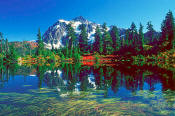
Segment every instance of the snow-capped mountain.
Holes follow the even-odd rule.
[[[88,37],[89,41],[93,41],[94,39],[95,30],[97,26],[98,26],[102,27],[101,26],[100,24],[97,24],[87,20],[81,16],[77,17],[72,20],[68,21],[61,19],[57,21],[54,25],[49,27],[47,31],[44,33],[43,38],[46,48],[47,48],[51,49],[53,44],[54,49],[55,48],[59,48],[60,46],[64,46],[65,44],[66,37],[67,33],[66,26],[71,23],[73,28],[74,28],[77,35],[78,36],[80,32],[79,28],[78,28],[81,24],[85,24],[87,29],[88,35]],[[121,34],[126,30],[124,29],[119,29],[119,32],[121,32]],[[110,27],[107,28],[110,29]]]

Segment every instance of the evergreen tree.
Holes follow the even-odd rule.
[[[114,51],[119,51],[121,47],[121,43],[119,35],[118,28],[115,26],[113,26],[111,31],[111,35],[113,43],[113,47]]]
[[[100,30],[99,26],[96,27],[95,36],[95,41],[93,47],[94,45],[94,50],[99,53],[102,54],[103,52],[103,40],[101,30]]]
[[[103,45],[104,49],[103,47],[103,53],[106,54],[112,54],[114,50],[112,46],[113,46],[113,42],[109,32],[107,31],[107,27],[105,22],[102,27],[103,27],[103,38],[104,44]]]
[[[134,50],[138,50],[138,37],[137,30],[136,26],[134,22],[132,22],[132,23],[129,30],[128,31],[130,32],[127,32],[129,36],[128,38],[128,42],[126,38],[126,42],[125,42],[128,47],[129,50],[133,49],[134,53],[138,52]]]
[[[142,49],[145,43],[144,35],[143,30],[143,26],[140,22],[139,35],[139,40],[141,45],[139,46],[142,46]]]
[[[8,53],[9,52],[9,48],[8,39],[6,37],[5,44],[5,52]]]
[[[42,55],[43,54],[44,46],[43,39],[42,41],[40,29],[39,27],[37,37],[38,41],[37,39],[38,43],[38,46],[36,52],[37,57],[38,55]]]
[[[114,50],[112,46],[112,44],[113,46],[112,39],[109,32],[105,32],[107,33],[104,33],[104,38],[105,42],[104,40],[105,48],[104,47],[105,52],[104,53],[108,54],[112,54]]]
[[[102,31],[103,33],[107,31],[107,24],[105,23],[103,23],[102,27]]]
[[[136,26],[134,22],[132,22],[130,29],[130,36],[131,34],[130,39],[132,42],[133,46],[135,46],[136,48],[137,44],[137,30]]]
[[[71,25],[72,24],[68,24],[67,28],[67,32],[68,44],[68,48],[65,48],[70,50],[68,50],[69,52],[69,57],[71,58],[73,56],[74,50],[74,48],[77,46],[76,37],[77,39],[75,31]],[[66,51],[67,51],[67,50],[66,49]]]
[[[148,32],[147,31],[148,35],[149,39],[150,37],[150,42],[154,42],[154,37],[155,39],[154,35],[155,31],[151,22],[150,20],[147,24],[147,28]]]
[[[136,26],[134,22],[133,21],[130,27],[131,32],[133,32],[133,33],[137,32],[137,30]]]
[[[169,43],[166,47],[166,49],[168,49],[175,48],[175,26],[174,19],[173,15],[171,11],[169,11],[166,15],[165,19],[162,23],[161,27],[162,33],[162,37],[160,38],[164,41],[166,41],[166,39],[168,36],[168,41],[166,42],[170,42]]]
[[[131,34],[129,29],[127,29],[125,33],[125,39],[124,39],[126,44],[124,44],[126,45],[122,47],[131,47],[132,43],[133,45],[132,41],[133,39],[130,34]]]
[[[0,51],[2,54],[3,50],[3,33],[1,31],[0,33],[1,45],[1,51]]]
[[[13,43],[12,45],[11,43],[9,53],[6,54],[6,60],[7,60],[11,63],[16,63],[17,61],[17,54]]]
[[[68,39],[66,42],[65,55],[66,58],[69,58],[69,48]]]
[[[79,44],[80,52],[83,54],[88,52],[88,35],[87,30],[85,24],[81,24],[83,25],[80,25],[79,29],[81,30],[79,38]]]

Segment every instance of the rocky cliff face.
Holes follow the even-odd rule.
[[[100,27],[102,26],[99,24],[94,23],[85,19],[81,16],[75,18],[74,19],[69,21],[63,20],[62,19],[57,21],[54,25],[50,26],[46,32],[44,33],[43,38],[46,48],[52,49],[52,44],[54,48],[58,48],[65,45],[65,44],[64,40],[68,38],[66,38],[67,33],[66,26],[70,23],[72,24],[73,28],[74,28],[77,35],[77,37],[80,32],[79,28],[78,28],[81,24],[85,24],[87,29],[88,34],[88,38],[91,43],[94,39],[95,30],[97,26],[101,26]],[[120,34],[124,34],[125,30],[126,29],[119,29]],[[110,28],[111,27],[107,28],[110,29]]]
[[[94,38],[93,36],[95,32],[95,28],[96,28],[98,24],[96,24],[85,19],[81,16],[80,17],[76,17],[76,18],[70,21],[62,20],[62,19],[57,21],[54,25],[49,27],[47,31],[44,33],[43,38],[45,44],[47,48],[51,49],[52,48],[52,44],[53,42],[53,47],[55,48],[59,48],[60,46],[64,46],[64,41],[66,38],[67,33],[66,26],[70,23],[72,24],[73,28],[74,28],[77,35],[81,32],[80,31],[78,28],[81,24],[85,24],[88,32],[88,36],[91,42]]]

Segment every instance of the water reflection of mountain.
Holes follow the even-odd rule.
[[[120,63],[106,66],[88,66],[77,64],[65,64],[59,67],[54,68],[52,67],[39,66],[35,67],[28,67],[5,66],[0,68],[0,91],[2,98],[0,101],[2,105],[0,106],[9,106],[13,103],[15,108],[17,108],[19,104],[20,109],[26,106],[27,112],[31,112],[31,108],[39,110],[33,105],[39,104],[38,107],[45,108],[47,103],[48,108],[58,108],[51,112],[54,112],[60,109],[61,111],[65,106],[64,110],[70,112],[69,108],[77,107],[77,110],[82,107],[82,110],[87,109],[93,105],[95,109],[97,105],[105,108],[100,110],[107,111],[118,111],[117,109],[122,111],[127,112],[133,111],[133,109],[138,109],[138,112],[149,112],[147,115],[151,114],[153,111],[153,115],[159,115],[161,111],[172,112],[175,110],[175,102],[174,98],[175,94],[175,83],[174,72],[167,69],[164,69],[153,66],[137,66],[129,64],[118,64]],[[5,109],[9,109],[6,107],[2,107],[2,111]],[[28,75],[37,75],[32,77]],[[28,104],[31,107],[27,107]],[[174,113],[168,113],[171,115]],[[10,112],[12,110],[9,108]],[[155,113],[155,111],[159,113]],[[10,102],[7,104],[5,103]]]
[[[174,72],[167,69],[160,68],[155,66],[149,66],[145,65],[141,66],[132,65],[128,63],[127,64],[123,64],[117,63],[117,64],[109,66],[88,66],[77,64],[65,64],[60,67],[58,67],[55,69],[50,69],[46,67],[42,67],[30,68],[14,66],[5,66],[0,68],[0,85],[2,89],[4,84],[4,83],[8,83],[8,81],[11,76],[20,75],[28,76],[29,75],[36,75],[38,78],[38,87],[42,87],[43,82],[44,83],[50,88],[57,88],[58,91],[88,91],[89,89],[106,90],[110,89],[115,93],[117,93],[120,87],[121,88],[122,87],[132,92],[139,90],[149,89],[150,91],[154,91],[155,89],[161,89],[164,91],[168,90],[172,90],[175,91],[175,78]],[[158,87],[157,85],[159,85],[159,88]]]
[[[124,87],[126,89],[132,92],[134,92],[138,90],[149,89],[150,91],[154,91],[156,89],[161,89],[161,87],[163,91],[170,89],[171,90],[175,90],[175,86],[174,85],[175,81],[173,72],[166,69],[162,69],[154,66],[146,66],[146,65],[141,67],[139,66],[134,66],[127,64],[123,65],[103,66],[91,66],[93,67],[76,65],[69,64],[65,64],[64,67],[59,68],[59,70],[49,71],[46,72],[44,76],[44,81],[47,85],[47,86],[52,88],[58,86],[62,86],[66,87],[67,90],[76,91],[86,91],[90,89],[106,90],[110,88],[112,89],[114,93],[118,93],[117,92],[120,87]]]

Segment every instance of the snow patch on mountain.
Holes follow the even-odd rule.
[[[79,27],[82,23],[79,21],[75,22],[72,24],[72,26],[75,30],[75,32],[79,34],[81,31],[80,32]]]
[[[67,25],[71,22],[69,21],[65,21],[67,20],[60,19],[59,22],[64,23],[66,23]]]
[[[60,28],[60,25],[56,25],[53,29],[57,29]]]
[[[75,31],[77,35],[77,39],[81,31],[80,32],[79,26],[83,24],[85,24],[88,34],[88,38],[91,43],[94,39],[95,30],[98,24],[93,23],[85,19],[81,16],[80,16],[70,21],[68,21],[61,19],[57,21],[54,25],[49,27],[47,31],[44,33],[43,37],[44,43],[46,48],[50,49],[55,48],[60,48],[60,47],[65,45],[65,40],[68,39],[67,36],[67,25],[71,23],[71,24]]]
[[[44,43],[46,48],[51,49],[52,49],[52,47],[57,49],[58,48],[62,47],[60,46],[65,46],[66,42],[67,39],[70,39],[68,38],[67,37],[67,26],[69,24],[71,24],[74,29],[76,33],[77,37],[77,39],[79,35],[81,31],[80,32],[79,26],[83,24],[85,25],[87,30],[89,43],[93,42],[95,38],[94,37],[95,31],[97,26],[99,26],[101,30],[102,28],[103,27],[99,24],[94,23],[85,19],[81,16],[77,17],[72,20],[68,21],[62,19],[58,20],[55,24],[54,23],[52,27],[51,25],[45,33],[44,33],[43,37]],[[119,28],[119,30],[120,36],[124,35],[126,29]],[[108,32],[111,28],[112,27],[107,27]]]

